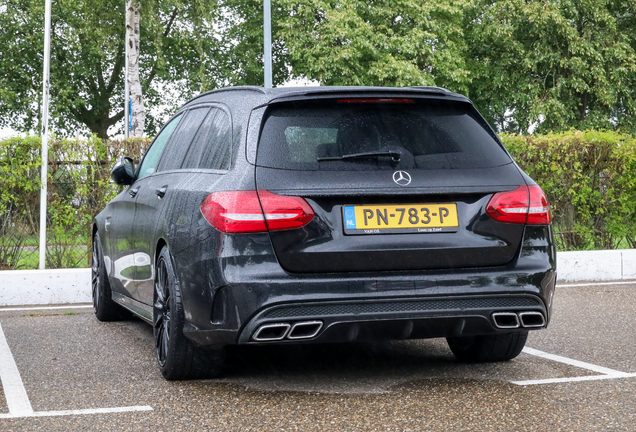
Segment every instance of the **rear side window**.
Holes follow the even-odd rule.
[[[232,133],[230,117],[226,112],[218,108],[213,108],[203,122],[186,156],[183,164],[183,168],[199,168],[206,169],[227,170],[230,166]]]
[[[152,174],[156,171],[157,165],[167,142],[182,116],[182,114],[177,115],[171,122],[167,124],[156,138],[144,157],[138,172],[137,179],[139,179]]]
[[[180,168],[190,145],[202,122],[210,108],[205,108],[193,109],[188,112],[183,120],[173,134],[162,155],[157,171],[163,171]]]
[[[398,102],[357,102],[355,99],[325,103],[298,103],[282,105],[268,110],[258,146],[257,165],[275,168],[303,170],[358,170],[403,168],[416,169],[442,169],[487,168],[511,163],[511,159],[491,134],[482,118],[470,104],[462,102],[427,99],[402,100]],[[390,157],[349,157],[368,153],[391,154],[399,153],[399,163],[392,161]]]

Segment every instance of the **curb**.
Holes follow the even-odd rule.
[[[91,303],[91,268],[82,268],[80,269],[27,270],[18,270],[0,271],[0,306]],[[557,256],[558,268],[558,282],[603,281],[614,281],[636,279],[636,249],[616,250],[563,252],[558,252]]]
[[[636,279],[636,249],[625,249],[621,250],[584,251],[568,252],[557,252],[557,278],[558,282],[598,281],[614,281],[632,279]]]
[[[0,306],[60,304],[75,303],[92,303],[91,290],[91,268],[86,268],[76,269],[28,270],[18,270],[0,271]]]

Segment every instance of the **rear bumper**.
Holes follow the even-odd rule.
[[[224,273],[226,285],[216,288],[202,289],[201,282],[189,284],[191,288],[183,293],[187,324],[184,333],[195,343],[202,346],[236,344],[346,342],[364,340],[409,339],[493,334],[544,328],[549,323],[556,280],[556,263],[550,227],[536,227],[533,232],[526,232],[525,240],[517,258],[507,266],[487,268],[408,272],[378,272],[374,274],[348,274],[294,275],[283,272],[273,256],[260,256],[258,265],[245,265],[245,254],[224,262]],[[492,314],[504,312],[517,321],[520,313],[540,313],[545,324],[540,326],[498,328]],[[257,340],[253,337],[261,327],[280,324],[285,334],[275,340]],[[296,323],[320,322],[319,326],[306,326],[309,331],[319,327],[315,335],[310,331],[311,337],[296,339],[288,333]],[[207,281],[211,280],[208,263],[200,262],[200,268],[188,274],[209,275]],[[182,281],[188,276],[183,272]]]
[[[328,284],[322,283],[318,292],[310,294],[312,283],[293,287],[270,284],[253,284],[224,287],[215,298],[216,304],[210,306],[210,311],[223,311],[222,318],[215,322],[214,318],[204,327],[187,326],[185,334],[198,345],[285,343],[317,343],[411,339],[492,334],[545,328],[550,321],[551,302],[557,275],[551,270],[543,273],[542,283],[538,286],[525,285],[505,286],[496,284],[511,279],[499,271],[495,278],[473,275],[459,284],[447,280],[410,282],[429,286],[423,288],[406,290],[350,293],[346,282]],[[540,313],[545,325],[523,327],[523,321],[517,319],[518,326],[500,328],[493,318],[493,313],[523,314],[529,312]],[[280,338],[269,340],[258,340],[254,337],[262,326],[281,325],[286,328]],[[317,332],[309,337],[299,337],[289,332],[295,324],[319,323]],[[376,281],[361,285],[404,286],[405,281],[380,284]],[[476,278],[484,285],[474,286]],[[299,295],[298,290],[306,291]],[[224,302],[221,308],[218,302]]]
[[[520,323],[518,327],[498,328],[492,313],[518,313],[537,312],[547,318],[547,312],[543,302],[539,297],[531,295],[515,295],[513,296],[465,296],[461,297],[401,298],[374,300],[356,300],[329,302],[295,303],[267,307],[252,318],[239,334],[238,344],[251,344],[272,341],[259,341],[260,337],[255,337],[261,327],[276,324],[290,325],[289,329],[277,342],[349,342],[365,340],[400,339],[415,339],[486,334],[515,330],[525,330]],[[299,323],[321,323],[315,325],[317,332],[293,332]]]

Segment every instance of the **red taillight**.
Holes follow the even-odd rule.
[[[551,223],[551,216],[550,207],[546,196],[540,187],[536,185],[528,186],[530,194],[530,208],[529,210],[527,224],[538,225],[546,225]]]
[[[488,204],[486,210],[488,215],[499,222],[512,223],[522,223],[537,225],[546,225],[551,223],[551,217],[549,205],[546,196],[539,186],[535,185],[527,186],[523,185],[513,191],[497,193],[493,195]]]
[[[216,229],[223,232],[234,233],[243,233],[267,231],[262,211],[256,191],[242,191],[238,192],[217,192],[210,195],[204,200],[201,206],[201,211],[206,220]]]
[[[308,224],[314,218],[314,213],[310,205],[303,198],[290,196],[283,196],[274,194],[268,191],[259,190],[258,194],[268,228],[271,231],[299,228]]]
[[[228,233],[248,233],[272,231],[299,228],[310,222],[314,215],[312,208],[303,198],[277,195],[267,191],[229,191],[227,192],[215,192],[208,196],[201,205],[201,211],[206,220],[217,230]]]

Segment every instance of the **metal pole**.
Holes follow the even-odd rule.
[[[130,124],[129,122],[130,112],[129,108],[130,92],[128,80],[129,56],[128,24],[128,0],[125,0],[125,67],[125,99],[124,103],[125,107],[124,120],[125,138],[129,138]]]
[[[265,88],[272,88],[272,59],[271,36],[271,0],[264,0],[264,73],[265,77],[264,82]]]
[[[42,129],[41,134],[42,140],[41,159],[42,163],[41,170],[40,220],[39,262],[39,269],[45,269],[46,239],[47,194],[48,168],[48,119],[49,97],[50,63],[50,44],[51,22],[51,0],[45,0],[44,62],[43,73],[43,95],[42,118]]]

